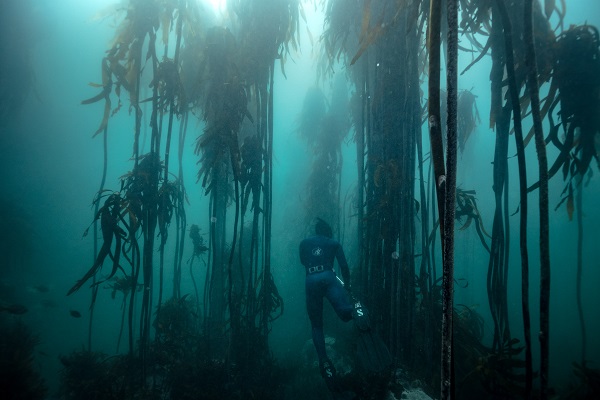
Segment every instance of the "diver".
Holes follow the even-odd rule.
[[[350,287],[350,275],[348,265],[341,244],[332,238],[332,228],[323,220],[318,217],[315,226],[315,235],[305,239],[301,242],[299,248],[300,260],[306,269],[306,278],[305,282],[307,311],[312,327],[312,338],[319,360],[320,371],[328,387],[332,392],[339,390],[336,386],[336,372],[332,362],[327,356],[323,328],[323,298],[326,297],[333,307],[338,316],[346,323],[353,318],[354,306],[349,297]],[[333,269],[334,265],[334,259],[336,259],[342,275],[343,281],[339,279]]]

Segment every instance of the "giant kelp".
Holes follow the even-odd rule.
[[[134,124],[132,167],[116,192],[100,188],[96,214],[103,237],[88,277],[91,281],[106,261],[114,292],[124,290],[123,312],[129,299],[130,361],[141,367],[141,375],[155,374],[161,391],[179,399],[202,388],[198,377],[209,376],[223,386],[206,384],[206,393],[250,396],[260,391],[247,382],[260,382],[265,375],[249,373],[272,365],[267,340],[272,321],[283,313],[283,299],[274,283],[271,268],[271,244],[273,173],[273,92],[276,61],[285,77],[285,62],[299,46],[297,33],[302,13],[297,0],[228,1],[229,20],[222,26],[209,26],[203,12],[188,1],[131,1],[127,5],[113,45],[102,60],[100,92],[83,103],[105,102],[105,112],[98,132],[107,138],[109,117],[122,109],[122,92],[127,91]],[[595,79],[585,74],[597,66],[589,53],[597,50],[598,34],[592,26],[560,32],[565,4],[549,0],[544,4],[487,0],[461,0],[461,31],[470,41],[474,64],[492,51],[492,102],[489,124],[496,129],[493,184],[495,209],[488,267],[488,303],[494,326],[492,345],[483,346],[481,317],[465,306],[452,307],[452,225],[457,221],[461,230],[473,225],[487,249],[483,220],[472,191],[453,189],[455,139],[461,150],[479,120],[472,92],[449,87],[450,125],[460,129],[448,134],[450,147],[436,131],[428,164],[437,163],[433,176],[426,173],[428,157],[423,151],[421,124],[425,119],[435,131],[444,123],[437,110],[441,88],[433,84],[427,99],[434,118],[423,118],[426,102],[419,90],[428,56],[446,46],[456,55],[455,26],[441,24],[439,38],[450,34],[453,43],[424,40],[425,28],[434,12],[445,17],[438,2],[372,0],[361,2],[328,0],[323,55],[317,68],[324,82],[344,63],[353,87],[352,118],[357,148],[357,238],[360,254],[354,285],[372,309],[377,326],[401,364],[406,365],[435,386],[450,376],[448,353],[455,349],[459,357],[457,380],[460,395],[480,396],[487,391],[515,397],[532,391],[531,336],[525,327],[525,346],[520,347],[509,327],[507,294],[509,249],[508,180],[508,148],[511,130],[515,133],[520,171],[521,260],[524,324],[528,326],[528,274],[526,246],[527,211],[524,148],[535,133],[538,151],[544,151],[539,128],[525,136],[519,121],[531,113],[537,122],[548,116],[552,131],[546,141],[559,147],[559,158],[550,172],[564,171],[567,181],[563,200],[572,211],[576,186],[597,156],[593,140],[597,134],[579,114],[590,116],[598,104],[582,107],[576,94],[594,95]],[[314,167],[307,204],[311,213],[338,220],[341,157],[340,144],[348,129],[348,118],[331,116],[336,100],[328,107],[323,95],[314,89],[307,98],[299,125],[313,152]],[[181,161],[188,121],[199,115],[204,124],[197,138],[198,179],[210,199],[206,244],[197,227],[190,230],[195,257],[208,256],[204,293],[196,292],[196,302],[181,292],[181,263],[186,232],[185,199]],[[173,297],[163,302],[164,250],[172,244],[172,223],[176,227]],[[542,387],[547,396],[548,290],[542,292]],[[436,268],[436,227],[429,226],[439,218],[443,222],[444,292]],[[438,374],[439,348],[441,304],[445,304],[444,374]],[[136,347],[132,324],[136,319],[134,301],[141,296],[140,346]],[[158,296],[155,296],[153,251],[156,237],[160,254]],[[534,82],[551,83],[541,108]],[[179,177],[172,178],[171,146],[179,151]],[[150,140],[142,138],[142,115],[150,109]],[[543,284],[547,290],[549,259],[543,259]],[[560,23],[554,30],[546,19],[556,12]],[[584,60],[584,71],[575,70],[572,58]],[[434,62],[428,76],[431,82],[441,67]],[[586,379],[595,375],[585,367],[576,369]],[[586,77],[592,84],[585,88],[573,76]],[[178,340],[199,353],[178,350]],[[178,336],[175,325],[191,336]],[[181,363],[172,363],[173,354],[179,354]],[[420,228],[421,254],[416,251]],[[514,38],[527,37],[526,46]],[[155,304],[157,318],[150,324]],[[454,389],[445,385],[445,397]],[[432,205],[437,198],[439,215]],[[418,195],[414,178],[419,175]]]
[[[385,338],[389,338],[391,350],[406,360],[412,359],[411,333],[413,328],[414,280],[413,268],[414,262],[414,226],[415,206],[412,181],[414,174],[414,149],[417,133],[420,128],[421,109],[418,92],[418,58],[407,55],[418,53],[421,34],[413,18],[420,16],[420,7],[416,2],[401,4],[391,1],[369,1],[358,7],[352,2],[329,1],[326,8],[326,25],[323,37],[325,44],[325,55],[319,69],[324,74],[330,73],[337,62],[342,61],[351,66],[349,74],[356,91],[352,118],[356,132],[359,182],[357,199],[360,263],[357,270],[356,286],[371,309]]]
[[[523,309],[525,325],[525,346],[527,391],[531,390],[532,373],[530,348],[528,299],[527,230],[527,189],[524,148],[532,137],[540,134],[537,126],[526,135],[522,132],[521,119],[531,113],[535,120],[552,115],[558,88],[556,81],[556,38],[561,39],[562,20],[566,9],[564,2],[546,1],[543,9],[536,3],[464,0],[460,2],[462,12],[460,29],[472,46],[473,61],[465,70],[492,51],[492,99],[490,113],[490,126],[496,129],[496,148],[494,160],[494,186],[496,207],[490,252],[488,283],[489,304],[494,322],[494,339],[491,351],[495,353],[505,352],[516,361],[519,352],[512,352],[514,343],[508,322],[507,288],[509,243],[508,186],[508,142],[510,131],[515,130],[520,170],[520,196]],[[423,23],[435,13],[445,13],[436,2],[397,4],[383,1],[365,1],[361,11],[345,2],[329,1],[326,7],[326,29],[323,37],[326,57],[319,70],[326,74],[338,60],[345,60],[349,65],[356,91],[353,112],[358,154],[359,200],[369,212],[363,215],[359,208],[359,243],[363,243],[360,272],[362,283],[368,287],[386,274],[386,260],[377,258],[389,252],[375,244],[381,237],[385,243],[397,243],[400,250],[411,248],[403,243],[403,237],[410,241],[411,233],[397,235],[389,225],[379,231],[375,218],[395,216],[392,207],[386,210],[387,204],[397,204],[397,199],[390,196],[395,187],[401,187],[398,171],[402,171],[397,162],[386,158],[386,151],[378,152],[378,129],[387,121],[380,100],[386,96],[385,91],[378,91],[377,85],[390,67],[399,76],[411,68],[398,68],[398,64],[390,63],[392,55],[400,52],[402,40],[393,36],[394,27],[402,24],[402,16],[411,15],[411,22],[405,26],[406,32],[422,33]],[[549,260],[545,255],[542,259],[542,307],[543,343],[547,343],[547,333]],[[466,96],[463,108],[471,118],[461,120],[463,133],[470,133],[475,125],[473,97]],[[426,266],[436,260],[423,250],[419,282],[428,282]],[[546,98],[539,102],[533,79],[541,84],[552,82]],[[441,166],[445,162],[441,144],[432,143],[434,164]],[[434,185],[445,184],[446,171],[436,166]],[[393,42],[396,46],[387,50],[388,59],[379,56],[378,49],[386,47],[383,41]],[[540,212],[546,216],[547,193],[544,189],[540,197]],[[392,289],[397,305],[404,300],[401,285]],[[430,57],[438,44],[430,34],[426,48]],[[420,204],[424,213],[428,213],[425,189],[422,185]],[[440,102],[434,99],[440,89],[434,87],[428,99],[430,107]],[[543,146],[537,146],[543,176],[545,155]],[[442,120],[439,116],[429,120],[431,128],[439,129]],[[445,201],[455,196],[438,197],[439,210],[444,210]],[[543,234],[540,243],[542,253],[547,254],[548,244]],[[382,142],[393,148],[398,144],[393,138],[385,138]],[[551,16],[558,16],[557,27],[553,30],[548,21]],[[429,228],[423,230],[422,243],[429,243]],[[543,369],[547,367],[547,347],[541,356]],[[531,43],[514,40],[532,33]],[[389,81],[385,88],[397,95],[399,91]],[[420,60],[424,51],[415,51],[409,56]],[[547,221],[542,217],[541,232],[547,232]],[[429,80],[434,79],[438,66],[429,71]],[[449,27],[442,23],[438,31],[449,32]],[[584,157],[586,164],[594,155],[588,151]],[[429,289],[422,284],[420,293],[426,296]],[[364,266],[371,263],[379,267],[372,271]],[[397,112],[406,118],[408,107]],[[428,218],[422,215],[422,224],[429,224]],[[565,199],[571,210],[574,201]],[[391,340],[397,340],[396,333],[390,333]],[[411,272],[410,263],[401,263]],[[401,136],[405,147],[409,138]],[[398,219],[398,225],[411,219]],[[527,81],[530,90],[522,91]],[[418,71],[422,71],[422,63],[417,63]],[[422,169],[419,174],[423,181],[425,175]],[[410,317],[402,320],[409,326]],[[564,161],[568,152],[561,152]],[[579,159],[570,157],[580,166]],[[515,121],[511,130],[511,115]],[[368,197],[362,203],[365,191]]]
[[[104,114],[96,134],[104,133],[105,149],[109,118],[122,109],[122,91],[127,91],[134,118],[133,167],[121,180],[121,190],[109,195],[103,207],[99,203],[96,213],[103,236],[103,246],[97,251],[96,260],[88,272],[73,288],[72,293],[94,277],[110,257],[113,267],[108,277],[128,282],[122,307],[128,303],[130,359],[140,363],[142,377],[157,373],[151,359],[160,346],[163,351],[170,333],[164,331],[163,315],[172,314],[175,306],[190,305],[194,314],[200,311],[200,298],[204,298],[201,320],[185,329],[201,333],[206,338],[203,357],[224,359],[227,368],[234,364],[245,370],[268,359],[267,337],[271,321],[284,310],[270,271],[270,251],[273,118],[273,80],[275,60],[280,59],[282,68],[290,48],[296,49],[299,14],[297,1],[227,2],[231,12],[228,26],[208,26],[208,11],[192,1],[178,0],[130,1],[119,9],[123,14],[114,42],[101,64],[102,80],[99,93],[82,102],[88,104],[104,101]],[[195,303],[190,303],[181,292],[181,267],[186,226],[185,198],[181,159],[190,115],[197,110],[205,125],[196,142],[196,153],[200,156],[198,178],[210,199],[208,214],[210,219],[209,240],[205,245],[197,227],[191,230],[195,257],[208,252],[208,265],[203,296],[197,291]],[[173,299],[163,303],[165,249],[172,241],[169,234],[174,222],[176,231],[173,270]],[[154,249],[157,236],[159,253],[157,318],[153,325],[157,340],[151,344],[151,312],[155,303],[155,274]],[[135,347],[133,336],[137,296],[141,296],[140,333],[139,346]],[[170,154],[176,145],[178,150],[179,173],[176,179],[172,178]],[[231,240],[229,244],[226,224],[230,204],[236,205]],[[244,241],[244,218],[250,203],[253,214],[251,230]],[[149,138],[142,138],[142,115],[149,108]],[[102,181],[100,193],[108,193]],[[144,291],[132,290],[142,283]],[[112,103],[116,98],[119,104],[113,108]],[[149,94],[142,88],[147,82]],[[179,136],[175,130],[179,119]],[[134,359],[134,349],[140,352]]]

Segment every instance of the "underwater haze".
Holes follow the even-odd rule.
[[[600,197],[600,1],[532,0],[534,52],[527,46],[526,0],[458,0],[458,109],[453,113],[445,75],[453,70],[446,1],[344,0],[2,0],[0,6],[0,387],[1,399],[363,399],[446,398],[443,381],[458,399],[587,399],[600,397],[599,266],[595,249],[600,240],[600,212],[594,205]],[[343,323],[326,301],[323,318],[327,349],[338,374],[334,390],[321,375],[306,307],[305,268],[299,260],[299,242],[313,234],[318,217],[328,222],[349,263],[352,292],[369,310],[373,329],[392,354],[392,365],[374,373],[361,366],[356,343],[360,334],[353,322]],[[442,314],[451,300],[453,374],[445,375],[442,342],[449,340]],[[441,11],[441,62],[435,65],[435,41],[428,40],[435,11]],[[440,230],[440,205],[454,207],[454,227]],[[532,56],[537,64],[538,103],[529,74]],[[453,260],[442,260],[442,243],[453,243]],[[456,196],[442,192],[455,176]],[[458,164],[443,164],[454,147]],[[540,116],[542,132],[535,130],[534,116]],[[453,293],[443,289],[447,277],[453,284]],[[442,71],[436,87],[432,71]],[[453,200],[438,203],[439,193]]]

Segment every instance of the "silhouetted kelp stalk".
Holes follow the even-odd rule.
[[[555,104],[556,86],[554,78],[544,108],[540,111],[537,81],[544,82],[550,80],[554,54],[547,49],[553,49],[554,35],[538,7],[534,8],[532,2],[526,3],[524,8],[525,22],[520,25],[521,5],[511,4],[509,10],[503,2],[497,1],[492,9],[492,25],[490,38],[484,49],[492,48],[492,57],[496,74],[492,73],[492,106],[491,119],[498,129],[498,135],[508,130],[507,114],[511,106],[514,110],[517,147],[520,167],[521,207],[522,303],[526,356],[526,383],[525,394],[530,397],[533,376],[531,362],[531,343],[529,327],[528,282],[528,268],[526,264],[526,248],[523,244],[524,214],[524,172],[520,154],[522,150],[520,124],[517,105],[527,106],[530,102],[534,119],[532,131],[522,142],[526,144],[535,132],[540,172],[546,181],[544,190],[540,192],[540,210],[541,286],[541,304],[540,308],[541,330],[540,339],[542,346],[541,358],[542,396],[547,396],[547,379],[548,347],[547,342],[548,326],[549,279],[548,228],[547,203],[547,166],[541,130],[541,118],[548,113],[552,125],[552,110]],[[501,343],[498,339],[510,344],[505,306],[496,307],[506,301],[494,294],[498,290],[493,288],[495,280],[501,285],[496,288],[501,289],[507,272],[496,269],[493,256],[490,263],[491,271],[501,272],[498,281],[492,274],[490,297],[490,304],[496,327],[496,332],[503,333],[503,339],[496,335],[495,343]],[[502,99],[499,82],[504,81],[500,67],[503,59],[507,66],[509,88],[511,96],[504,107],[500,107]],[[515,46],[510,39],[511,33],[511,25],[516,25],[521,35],[526,38],[525,45]],[[503,56],[498,37],[500,30],[494,28],[494,16],[501,18],[505,40],[505,51]],[[556,10],[559,15],[559,25],[561,25],[565,10],[559,10],[554,2],[548,1],[545,11],[547,19]],[[477,19],[467,20],[470,24],[485,26],[484,14],[479,13]],[[526,58],[527,64],[516,64],[512,61],[513,52]],[[501,176],[495,172],[494,190],[498,194],[499,186],[506,186],[507,182],[497,181]],[[495,244],[500,243],[505,249],[505,257],[496,259],[502,263],[506,262],[508,247],[501,242],[493,241],[493,249],[496,254]],[[527,78],[529,90],[520,99],[517,95]],[[498,142],[497,151],[505,148],[504,141]],[[506,156],[503,150],[499,161],[505,160]],[[501,207],[497,197],[496,214]],[[541,66],[539,72],[534,66],[537,61]],[[494,225],[500,227],[499,220],[495,217]],[[495,157],[494,166],[495,171],[499,160]],[[533,29],[534,25],[536,30],[535,34],[536,46],[534,42]],[[476,2],[470,2],[466,7],[472,7]],[[504,216],[506,221],[506,192]],[[538,136],[542,137],[542,142],[537,143]],[[540,49],[541,57],[535,54]],[[537,183],[528,190],[538,187]]]
[[[271,271],[272,180],[273,162],[273,121],[274,109],[273,100],[275,61],[279,59],[282,72],[285,77],[284,65],[291,48],[298,50],[297,36],[299,27],[301,3],[296,0],[276,1],[261,0],[240,2],[236,8],[242,64],[245,68],[243,72],[252,96],[252,104],[256,106],[254,124],[255,132],[247,150],[257,149],[260,142],[262,149],[262,199],[260,197],[258,177],[261,173],[256,158],[258,154],[252,156],[249,151],[242,154],[242,166],[247,173],[242,190],[251,190],[253,216],[250,249],[239,247],[239,273],[242,277],[241,293],[242,304],[238,330],[231,333],[231,340],[240,352],[231,360],[251,369],[258,361],[268,359],[268,345],[267,340],[271,322],[283,312],[283,302],[274,284]],[[240,245],[243,245],[243,210],[239,208]],[[246,272],[242,267],[243,253],[249,252],[250,265]],[[230,278],[232,273],[234,249],[232,245],[229,262]],[[232,320],[238,316],[230,312]],[[241,205],[241,196],[235,200]],[[259,233],[259,221],[263,231]]]
[[[526,398],[531,396],[533,376],[531,348],[529,299],[529,265],[527,245],[527,211],[528,213],[526,162],[525,158],[519,94],[520,92],[515,75],[515,67],[513,45],[512,25],[504,1],[498,0],[496,2],[500,15],[504,32],[506,63],[510,99],[509,103],[512,107],[519,173],[520,215],[520,238],[522,291],[522,308],[524,328],[526,373],[525,392]]]
[[[456,196],[446,196],[445,200],[443,217],[445,221],[443,235],[443,283],[442,320],[442,339],[441,393],[441,398],[453,399],[455,394],[454,374],[453,324],[454,302],[454,229]],[[452,194],[456,192],[457,157],[457,131],[458,125],[457,121],[458,85],[457,73],[458,63],[458,0],[447,0],[447,20],[448,24],[447,41],[447,88],[448,92],[447,103],[447,128],[446,171],[445,184],[443,188],[446,192]]]
[[[522,63],[515,64],[509,58],[522,59],[530,56],[529,50],[520,43],[512,43],[510,32],[523,37],[522,4],[491,1],[461,0],[462,17],[461,28],[480,53],[465,70],[466,71],[492,49],[492,107],[490,115],[491,126],[497,129],[497,141],[494,165],[494,191],[496,199],[496,209],[488,277],[490,310],[495,323],[493,349],[509,358],[516,358],[522,349],[511,336],[508,324],[507,288],[509,243],[507,154],[511,112],[514,116],[520,170],[522,282],[525,347],[525,363],[519,360],[503,363],[504,371],[496,371],[501,375],[525,365],[526,392],[531,394],[532,374],[529,323],[527,250],[524,232],[527,208],[526,204],[524,158],[523,146],[535,135],[535,125],[524,139],[521,131],[519,114],[531,104],[534,118],[550,117],[551,133],[548,140],[559,143],[560,156],[550,172],[554,173],[563,166],[563,172],[581,172],[595,154],[593,147],[576,147],[582,154],[572,153],[575,128],[565,129],[567,142],[560,144],[552,117],[558,91],[553,50],[555,38],[547,20],[554,12],[558,17],[558,27],[561,27],[565,11],[563,2],[545,1],[544,15],[537,3],[530,11],[531,23],[535,28],[535,58],[539,66],[534,75],[541,84],[554,78],[541,108],[537,94],[527,91],[518,96],[530,72],[529,67]],[[375,207],[371,207],[380,192],[376,185],[369,187],[370,182],[381,181],[385,169],[368,163],[378,155],[372,139],[377,128],[377,97],[382,95],[370,89],[374,80],[372,70],[380,72],[370,58],[382,61],[374,53],[380,37],[394,42],[390,33],[398,15],[394,15],[393,23],[377,17],[378,7],[385,3],[365,2],[362,12],[344,2],[330,1],[327,6],[326,31],[323,37],[329,62],[321,64],[320,73],[328,73],[332,68],[333,62],[348,54],[354,55],[350,64],[360,61],[361,68],[350,69],[358,93],[362,96],[354,122],[357,127],[357,152],[361,161],[366,154],[366,160],[358,164],[359,194],[366,187],[366,209],[370,210],[359,223],[359,242],[368,242],[361,251],[360,276],[368,294],[379,272],[370,271],[370,262],[383,266],[384,260],[377,258],[382,249],[376,245]],[[566,201],[569,214],[574,208],[574,193],[569,180],[561,204]],[[542,255],[542,288],[548,288],[549,259]],[[547,304],[550,293],[544,289],[541,295],[542,309],[540,315],[543,322],[547,317]],[[597,34],[585,35],[585,31],[594,32],[593,28],[586,27],[570,37],[597,38]],[[547,226],[542,220],[540,245],[544,253]],[[511,97],[505,102],[503,91],[508,81]],[[597,121],[592,116],[571,121]],[[507,66],[510,80],[505,81],[503,71]],[[588,59],[580,56],[567,56],[569,60]],[[520,388],[508,386],[504,388],[512,393]],[[547,363],[547,350],[542,355],[542,364]],[[487,43],[478,43],[479,37],[488,37]],[[565,101],[569,92],[565,85],[563,89]],[[582,69],[596,71],[587,64]],[[581,136],[584,143],[592,136]],[[587,40],[578,40],[582,48]],[[569,64],[561,61],[561,69]],[[571,50],[579,46],[564,46]],[[359,195],[361,210],[363,196]],[[572,107],[584,111],[586,107]],[[535,101],[539,110],[533,110]],[[366,179],[360,180],[366,170]],[[587,54],[594,54],[595,48]]]
[[[586,175],[591,176],[591,161],[599,158],[596,138],[600,131],[600,120],[597,111],[600,107],[600,101],[597,94],[600,89],[600,83],[597,78],[600,68],[600,36],[596,27],[586,25],[574,26],[558,35],[555,46],[556,56],[553,83],[559,92],[550,109],[550,133],[545,143],[551,142],[559,151],[559,155],[548,172],[549,178],[562,169],[563,177],[566,183],[556,210],[565,203],[569,219],[571,221],[573,212],[577,211],[578,236],[577,243],[577,275],[576,292],[582,344],[580,363],[585,363],[587,340],[582,301],[581,284],[583,268],[583,221],[581,217],[582,195]],[[561,122],[556,125],[552,117],[553,109],[560,103],[559,115]],[[559,127],[563,128],[564,138],[562,142],[558,137]]]
[[[538,159],[540,192],[539,190],[540,246],[540,332],[539,336],[541,357],[540,368],[540,399],[548,399],[549,347],[549,317],[550,283],[549,222],[548,197],[548,181],[549,177],[546,150],[543,134],[542,121],[540,111],[538,74],[536,60],[533,18],[533,0],[526,0],[524,11],[524,38],[526,46],[526,64],[528,68],[527,81],[530,95],[535,138],[535,145]]]
[[[181,117],[187,109],[179,77],[179,50],[181,46],[183,21],[193,7],[187,7],[186,2],[163,4],[133,0],[123,9],[127,13],[120,26],[113,46],[102,61],[102,79],[102,92],[82,103],[88,104],[103,100],[105,104],[103,119],[96,133],[105,131],[105,142],[109,116],[121,109],[121,88],[128,92],[135,120],[133,155],[134,167],[122,180],[121,193],[116,192],[109,196],[104,206],[96,214],[96,220],[102,216],[103,245],[92,268],[68,293],[75,291],[99,270],[106,256],[110,254],[113,261],[112,277],[121,267],[120,262],[124,257],[131,266],[132,288],[137,286],[140,278],[143,282],[140,322],[140,355],[145,377],[146,360],[150,335],[150,323],[152,308],[154,243],[155,231],[159,227],[160,247],[160,263],[159,304],[162,300],[164,250],[169,225],[174,215],[177,220],[178,238],[182,236],[178,230],[185,230],[185,215],[183,207],[184,193],[182,180],[169,182],[169,158],[174,116]],[[139,105],[143,102],[150,102],[152,106],[150,118],[151,133],[149,154],[141,155],[140,142],[142,111]],[[129,304],[129,351],[133,357],[134,343],[133,334],[135,290],[131,290]],[[168,59],[168,42],[171,23],[174,19],[173,15],[177,15],[175,59]],[[152,74],[149,80],[153,95],[147,100],[140,101],[141,83],[144,70]],[[167,130],[164,163],[160,160],[163,115],[168,112],[169,116]],[[178,239],[174,288],[177,294],[183,241]],[[163,61],[158,62],[156,34],[161,27],[163,31],[164,55]],[[113,110],[111,106],[111,97],[114,93],[119,99],[119,105]],[[137,236],[142,236],[143,244],[141,252],[137,242]],[[146,58],[142,62],[142,48],[147,44]],[[181,153],[182,143],[179,143],[179,161],[181,178]],[[92,305],[96,299],[97,282],[95,282]],[[116,244],[113,256],[112,251],[113,237]],[[149,62],[153,68],[143,68]],[[180,141],[186,136],[179,133]],[[104,179],[99,194],[103,191]]]
[[[357,94],[353,102],[353,120],[356,130],[358,167],[358,214],[363,216],[359,221],[358,238],[361,254],[355,288],[369,306],[378,329],[390,346],[391,351],[403,362],[409,365],[417,359],[413,346],[415,323],[414,246],[415,218],[417,203],[414,198],[414,185],[416,136],[420,134],[421,112],[418,89],[420,58],[411,56],[418,54],[421,41],[422,11],[418,3],[376,2],[364,2],[362,10],[353,3],[344,1],[331,1],[326,6],[326,28],[323,38],[325,54],[319,68],[319,74],[328,74],[334,71],[334,65],[340,60],[349,65],[348,70]]]
[[[209,264],[208,303],[208,313],[205,317],[205,328],[210,338],[228,340],[229,344],[213,349],[225,353],[228,364],[247,369],[267,356],[267,336],[276,311],[282,312],[282,301],[272,281],[270,259],[272,178],[273,110],[273,78],[276,59],[280,59],[282,69],[290,43],[295,49],[299,14],[297,0],[272,3],[268,1],[245,1],[229,3],[232,27],[228,29],[217,27],[208,30],[206,55],[201,65],[204,88],[202,110],[206,126],[203,134],[198,138],[196,152],[201,155],[198,177],[210,198]],[[226,242],[226,229],[227,205],[230,198],[236,203],[231,244],[229,250]],[[244,240],[245,229],[244,218],[250,204],[253,214],[249,241]],[[229,335],[223,335],[225,327],[230,327]]]
[[[457,2],[448,1],[447,6],[448,29],[447,72],[447,144],[445,162],[442,137],[440,103],[440,82],[441,16],[441,1],[432,0],[430,4],[428,41],[429,59],[429,98],[428,109],[429,133],[437,196],[439,221],[442,240],[443,277],[442,282],[441,363],[440,384],[441,398],[446,399],[453,398],[455,390],[454,379],[453,329],[454,239],[454,225],[456,196],[447,194],[456,192],[457,115],[457,59],[458,55],[457,34]]]
[[[355,124],[359,126],[358,132],[365,133],[365,140],[359,140],[357,147],[365,143],[367,151],[359,150],[359,154],[367,154],[366,168],[368,177],[366,185],[368,189],[370,181],[376,183],[369,188],[366,201],[367,209],[372,211],[366,213],[366,230],[359,229],[360,232],[371,232],[365,235],[372,242],[364,247],[360,273],[366,286],[367,297],[378,278],[381,271],[369,271],[369,265],[385,265],[385,260],[378,259],[378,254],[386,253],[385,249],[377,246],[376,241],[378,231],[375,221],[375,212],[377,203],[373,203],[373,199],[377,199],[379,191],[376,184],[381,184],[382,173],[386,170],[381,167],[372,166],[369,160],[378,160],[377,156],[381,157],[375,148],[377,143],[371,140],[377,136],[372,133],[378,122],[377,118],[381,118],[381,114],[369,121],[370,116],[381,109],[376,107],[378,96],[382,95],[376,91],[365,91],[373,81],[373,77],[366,77],[361,75],[368,75],[371,70],[368,65],[379,65],[382,59],[375,55],[376,62],[368,63],[370,50],[378,44],[378,39],[385,36],[388,41],[395,42],[390,34],[391,28],[401,18],[397,18],[401,13],[395,14],[392,23],[383,19],[377,20],[377,7],[374,3],[366,2],[362,15],[356,16],[356,12],[346,10],[344,6],[345,2],[329,2],[326,19],[329,23],[324,38],[329,59],[339,59],[341,54],[355,52],[351,64],[355,62],[362,57],[364,61],[362,68],[351,70],[357,86],[364,95],[362,102],[362,117],[354,118]],[[492,271],[494,286],[490,289],[492,305],[494,314],[500,323],[496,332],[505,331],[507,318],[507,307],[501,305],[507,301],[502,300],[501,291],[504,286],[502,277],[506,277],[507,247],[502,245],[506,240],[504,236],[507,231],[497,229],[493,243],[495,256],[490,260],[495,260],[491,265],[495,266]],[[461,1],[462,8],[467,11],[462,21],[463,27],[471,28],[465,34],[472,35],[478,32],[483,32],[490,27],[488,10],[491,3],[471,2]],[[505,176],[506,154],[502,156],[501,150],[506,148],[507,140],[500,140],[500,145],[496,148],[501,152],[497,154],[495,165],[496,169],[496,190],[500,195],[497,202],[500,215],[497,219],[496,226],[500,224],[507,227],[506,222],[508,216],[506,210],[502,211],[503,207],[506,208],[506,193],[503,206],[502,194],[505,181],[500,182],[499,178]],[[507,118],[502,119],[501,108],[502,99],[495,94],[500,93],[497,89],[501,87],[502,76],[495,84],[494,106],[491,117],[493,126],[499,118],[502,125],[497,139],[507,139],[509,124]],[[434,148],[439,149],[437,167],[443,166],[443,147],[440,133],[439,137],[440,145]],[[360,33],[355,31],[358,43],[354,42],[352,31],[353,22],[361,25]],[[491,38],[486,45],[477,46],[486,53],[493,43]],[[439,83],[437,90],[433,89],[429,101],[435,103],[435,96],[439,94]],[[438,67],[431,72],[430,79],[435,81],[435,74],[439,72],[439,61]],[[409,14],[414,17],[420,15],[418,7]],[[496,45],[495,54],[502,50],[501,39],[500,38],[500,46]],[[442,168],[437,168],[436,177],[442,177],[446,174],[438,172]],[[437,198],[440,205],[445,203],[444,198]],[[441,126],[441,119],[438,112],[437,124]],[[322,67],[321,71],[329,70],[331,63],[326,67]],[[371,27],[373,18],[378,21],[375,26]],[[385,71],[374,66],[373,70],[378,72]],[[430,50],[433,46],[430,37],[428,46]],[[364,167],[359,164],[359,177]],[[476,36],[470,36],[472,40],[476,43]],[[502,71],[498,65],[494,71]],[[514,343],[508,339],[504,344]],[[518,71],[522,76],[523,68]],[[500,36],[496,35],[496,44]],[[373,106],[366,106],[372,101]],[[394,142],[385,141],[389,145]],[[364,236],[359,236],[361,242]],[[388,66],[384,61],[383,66]],[[437,179],[433,184],[438,184]],[[413,22],[419,19],[413,18]],[[395,340],[392,333],[392,340]],[[393,51],[398,52],[397,48]]]

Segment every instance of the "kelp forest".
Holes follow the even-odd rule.
[[[600,33],[592,22],[567,23],[573,2],[558,0],[230,0],[218,4],[193,0],[124,0],[102,11],[100,19],[110,20],[110,41],[92,57],[97,68],[83,71],[88,80],[74,83],[86,94],[73,101],[94,117],[79,124],[78,131],[101,154],[85,180],[94,179],[94,191],[78,194],[90,203],[76,243],[90,254],[63,266],[57,279],[61,300],[85,303],[69,315],[85,324],[81,338],[71,339],[70,352],[58,354],[57,382],[47,385],[38,360],[44,328],[27,324],[33,305],[18,302],[20,290],[5,283],[28,268],[43,221],[32,219],[18,192],[4,183],[0,210],[2,262],[0,390],[12,399],[332,399],[319,373],[304,302],[304,270],[298,258],[298,243],[313,234],[316,219],[328,221],[350,264],[352,294],[368,307],[372,324],[392,355],[392,367],[373,375],[362,372],[355,357],[353,331],[325,310],[327,345],[336,351],[339,377],[359,399],[585,399],[600,398],[600,350],[593,340],[599,329],[589,286],[594,273],[597,212],[592,209],[597,195],[600,142]],[[0,5],[2,64],[0,125],[5,133],[33,108],[49,106],[38,96],[34,32],[15,22],[35,11],[35,2],[10,0]],[[305,74],[310,84],[292,93],[279,90]],[[30,286],[29,294],[46,295],[47,286]],[[573,315],[566,335],[561,327],[564,315]],[[310,57],[309,69],[295,67],[302,57]],[[291,98],[299,98],[297,110],[285,106]],[[62,203],[69,211],[87,204]],[[116,326],[107,343],[106,325]],[[3,138],[2,154],[11,152]]]

